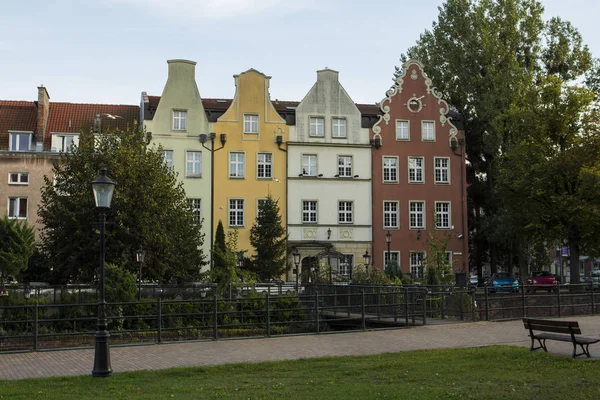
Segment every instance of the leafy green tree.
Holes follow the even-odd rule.
[[[146,279],[160,282],[193,280],[199,278],[201,267],[207,263],[201,249],[203,237],[199,226],[194,224],[182,184],[178,182],[175,173],[164,163],[160,146],[150,145],[145,133],[136,125],[124,130],[95,136],[88,132],[81,132],[79,145],[70,152],[63,154],[53,167],[54,183],[49,177],[45,177],[45,185],[42,189],[42,199],[38,215],[45,227],[41,236],[42,249],[46,254],[59,282],[89,282],[97,278],[99,252],[99,213],[94,203],[90,182],[97,177],[100,168],[107,167],[108,175],[117,184],[111,207],[107,212],[106,239],[106,261],[123,267],[133,273],[137,270],[135,251],[142,245],[145,251],[144,274]]]
[[[227,268],[226,263],[224,256],[227,250],[224,228],[221,220],[219,219],[215,235],[215,241],[213,247],[213,255],[212,253],[213,260],[212,269],[218,274],[218,270],[223,270]],[[215,274],[212,274],[214,279]]]
[[[16,219],[9,219],[6,215],[0,221],[0,284],[3,284],[8,275],[16,276],[22,271],[26,269],[30,258],[33,253],[35,245],[35,237],[33,229],[29,227],[26,221],[22,222]]]
[[[105,296],[107,302],[130,302],[135,301],[138,289],[137,280],[135,275],[124,268],[118,266],[113,264],[107,263],[105,266]]]
[[[385,272],[388,277],[392,280],[398,279],[401,280],[403,279],[403,274],[400,267],[398,262],[394,260],[390,260],[386,265],[385,268]]]
[[[221,243],[215,246],[214,255],[214,267],[211,273],[211,279],[217,283],[217,293],[222,297],[231,297],[233,289],[241,285],[246,284],[254,285],[256,278],[253,273],[238,266],[238,261],[240,254],[238,247],[238,230],[230,230],[227,235],[227,241],[221,242],[222,237],[219,233],[219,229],[217,228],[216,240]],[[224,234],[223,229],[220,233]]]
[[[254,269],[260,279],[266,281],[279,277],[284,274],[287,269],[286,261],[287,255],[287,239],[286,230],[282,223],[278,201],[273,199],[269,194],[266,200],[260,203],[259,210],[256,220],[251,229],[250,236],[250,241],[255,250],[255,254],[253,258]]]
[[[437,227],[437,217],[433,212],[432,221],[433,229],[429,232],[426,244],[426,255],[425,262],[426,282],[430,285],[436,285],[442,283],[450,283],[453,278],[453,266],[450,259],[447,256],[447,250],[448,244],[451,238],[451,233],[440,231]]]

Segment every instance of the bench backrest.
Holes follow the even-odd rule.
[[[582,334],[580,329],[577,321],[559,321],[553,320],[539,319],[523,318],[524,327],[527,329],[532,330],[551,332],[557,333],[578,334]]]

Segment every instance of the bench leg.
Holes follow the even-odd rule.
[[[585,355],[589,358],[591,358],[591,356],[589,352],[589,344],[580,344],[581,350],[582,348],[582,353],[578,353],[576,352],[577,348],[577,344],[575,343],[572,345],[574,346],[573,353],[572,357],[575,358],[581,355]]]
[[[547,349],[545,343],[545,339],[540,339],[534,336],[531,336],[531,342],[530,351],[533,351],[539,349],[543,349],[546,353],[547,351]],[[535,340],[537,340],[539,344],[539,346],[537,347],[535,347]]]

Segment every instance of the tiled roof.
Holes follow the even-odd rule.
[[[356,104],[357,107],[361,113],[361,114],[366,115],[377,115],[381,113],[379,105],[375,104]]]
[[[128,125],[130,126],[139,119],[139,106],[125,105],[91,104],[65,103],[55,103],[51,102],[47,133],[55,132],[76,133],[93,128],[95,116],[99,114],[101,117],[101,127],[102,131],[110,129],[125,129]]]
[[[18,130],[35,132],[37,123],[37,106],[35,102],[23,101],[8,101],[0,100],[0,149],[8,149],[9,130]]]

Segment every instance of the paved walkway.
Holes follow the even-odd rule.
[[[239,340],[228,340],[111,348],[111,364],[114,372],[141,370],[155,370],[176,367],[201,366],[241,362],[257,362],[331,356],[364,355],[434,348],[472,347],[501,344],[529,347],[530,342],[521,321],[462,323],[419,326],[406,329],[283,337]],[[70,350],[7,354],[0,355],[0,379],[17,379],[58,376],[89,375],[93,366],[94,349]],[[600,316],[563,318],[578,320],[585,336],[600,337]],[[572,350],[571,343],[549,342],[550,352],[570,355]],[[600,359],[600,345],[590,347],[593,358]]]

